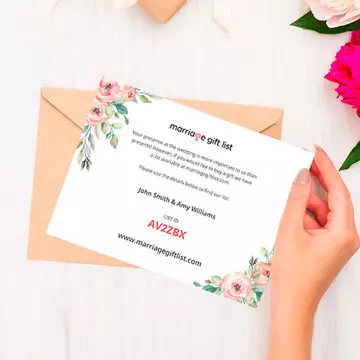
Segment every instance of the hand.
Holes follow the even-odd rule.
[[[353,205],[348,191],[339,174],[330,159],[322,149],[317,149],[311,170],[320,183],[328,193],[328,202],[311,192],[312,186],[308,170],[304,169],[299,174],[293,185],[279,229],[275,247],[272,269],[272,278],[274,293],[271,332],[268,360],[311,360],[311,348],[314,316],[319,302],[337,275],[343,267],[359,248],[359,239],[355,225]],[[311,210],[315,217],[310,216],[306,210]]]
[[[320,183],[328,193],[328,201],[323,200],[312,192],[311,179],[307,170],[302,170],[295,181],[280,225],[276,242],[272,270],[272,276],[274,291],[274,305],[289,306],[305,308],[314,313],[320,300],[339,272],[358,249],[360,244],[354,219],[354,211],[350,195],[338,172],[324,150],[317,149],[311,170]],[[314,213],[315,218],[307,213],[307,209]]]

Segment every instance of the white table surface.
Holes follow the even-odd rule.
[[[166,96],[281,107],[285,109],[284,141],[309,149],[315,144],[323,145],[338,166],[360,137],[360,121],[352,110],[336,100],[333,85],[322,80],[336,52],[349,35],[323,36],[287,26],[306,11],[306,5],[300,0],[237,0],[233,6],[233,29],[228,35],[211,20],[212,0],[191,0],[167,25],[157,25],[138,5],[126,12],[113,9],[111,0],[8,0],[1,2],[1,70],[0,209],[0,348],[0,360],[104,360],[233,359],[246,360],[265,359],[269,325],[271,288],[267,292],[259,310],[254,310],[214,297],[172,280],[145,271],[103,267],[27,261],[26,256],[35,152],[39,91],[41,85],[94,89],[103,73]],[[316,321],[314,359],[359,360],[360,284],[360,256],[356,255],[343,271],[321,304]],[[360,164],[343,174],[357,208],[357,221],[360,228]]]

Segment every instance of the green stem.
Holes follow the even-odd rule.
[[[112,136],[116,135],[115,134],[111,124],[107,121],[104,122],[109,126],[109,130],[110,130]]]
[[[83,144],[82,149],[84,153],[85,157],[85,159],[89,160],[90,158],[89,154],[87,153],[86,148],[88,136],[91,132],[91,126],[89,126],[89,127],[86,131],[82,140],[83,140]]]

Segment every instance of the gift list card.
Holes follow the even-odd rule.
[[[257,307],[271,272],[273,248],[279,224],[293,180],[301,169],[310,167],[313,154],[233,124],[161,98],[151,93],[129,86],[120,86],[118,82],[103,77],[91,107],[47,233],[53,236],[143,268],[180,280],[213,294],[251,306]]]

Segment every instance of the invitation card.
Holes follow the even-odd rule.
[[[50,235],[129,263],[179,280],[210,293],[254,307],[258,305],[271,272],[271,260],[278,227],[293,180],[301,169],[310,167],[313,157],[312,153],[159,97],[149,92],[128,85],[121,87],[118,82],[103,77],[91,107],[47,232]]]

